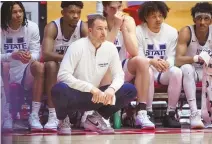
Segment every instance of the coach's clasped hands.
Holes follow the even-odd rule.
[[[91,91],[92,95],[93,95],[92,100],[92,102],[97,103],[103,103],[103,105],[113,105],[113,101],[115,94],[115,92],[113,88],[109,87],[103,92],[99,89],[95,87],[93,87]]]

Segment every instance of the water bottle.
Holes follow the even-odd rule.
[[[28,119],[28,118],[30,114],[30,106],[27,102],[26,97],[24,97],[24,104],[21,105],[20,118],[23,119]]]
[[[121,110],[117,111],[113,116],[114,120],[114,129],[120,129],[121,127]]]

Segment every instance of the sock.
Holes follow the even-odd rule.
[[[148,107],[145,109],[149,112],[153,112],[153,111],[152,107]]]
[[[191,114],[193,114],[197,112],[198,112],[196,103],[196,99],[192,99],[194,100],[188,100],[188,102],[191,112]]]
[[[4,112],[3,110],[4,115],[2,116],[7,117],[11,116],[10,115],[10,110],[9,112],[10,106],[9,102],[8,104],[7,102],[4,107]]]
[[[169,106],[168,106],[166,114],[169,115],[170,110],[171,111],[175,111],[175,108],[173,108]]]
[[[146,112],[146,103],[140,103],[140,101],[136,107],[137,112],[141,110],[145,110]]]
[[[34,114],[38,114],[38,113],[40,109],[41,103],[39,102],[34,102],[33,100],[32,105],[32,113]]]
[[[54,114],[56,117],[56,113],[55,108],[48,108],[49,112],[49,115]]]

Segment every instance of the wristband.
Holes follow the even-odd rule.
[[[199,55],[195,55],[193,58],[193,60],[196,64],[199,60]]]

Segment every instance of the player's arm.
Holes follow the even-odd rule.
[[[52,22],[47,25],[46,26],[44,31],[44,35],[42,45],[42,53],[43,59],[45,62],[50,61],[55,61],[59,62],[62,61],[63,57],[64,56],[53,51],[54,47],[55,37],[56,39],[57,33],[57,29],[54,23]]]
[[[167,67],[166,68],[173,66],[174,66],[176,52],[176,48],[178,36],[177,29],[173,34],[173,36],[170,40],[169,46],[168,46],[166,54],[167,58],[166,57]]]
[[[126,47],[127,52],[133,57],[138,55],[139,51],[138,49],[138,45],[136,35],[136,26],[135,22],[133,18],[129,16],[125,16],[124,20],[123,25],[121,28],[121,29],[123,36],[123,40]]]
[[[86,22],[82,22],[81,29],[81,38],[84,37],[86,37],[88,33],[88,24]]]
[[[186,56],[187,49],[187,45],[189,41],[191,36],[190,35],[190,31],[188,27],[184,27],[179,33],[178,41],[177,43],[176,52],[175,65],[177,66],[181,66],[185,64],[190,64],[194,63],[194,61],[193,57],[189,56]]]
[[[31,38],[29,44],[29,48],[30,56],[31,60],[39,60],[40,56],[40,49],[41,51],[40,42],[40,38],[39,29],[37,24],[34,24],[32,30]]]

